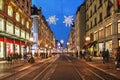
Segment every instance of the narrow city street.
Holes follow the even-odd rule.
[[[0,80],[120,80],[117,76],[112,75],[97,68],[93,66],[91,66],[86,62],[84,60],[75,58],[71,56],[67,55],[63,53],[45,60],[36,62],[37,63],[31,64],[23,65],[15,67],[10,69],[6,69],[6,70],[2,72],[7,74],[6,75],[2,77],[0,77]]]

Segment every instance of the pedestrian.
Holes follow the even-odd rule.
[[[106,54],[105,47],[102,52],[103,62],[104,65],[106,61]]]
[[[108,64],[109,60],[109,50],[107,48],[106,53],[106,61]]]
[[[116,62],[116,70],[120,70],[120,47],[118,47],[116,55],[115,64]]]
[[[27,63],[27,54],[25,52],[23,56],[24,58],[24,63]]]

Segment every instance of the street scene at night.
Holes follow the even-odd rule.
[[[120,0],[0,0],[0,80],[120,80]]]

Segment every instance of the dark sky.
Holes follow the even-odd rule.
[[[77,8],[85,1],[83,0],[32,0],[32,5],[36,5],[38,8],[42,7],[42,13],[45,17],[47,21],[51,28],[51,29],[55,35],[56,40],[61,41],[59,40],[64,40],[64,43],[65,45],[68,39],[69,34],[71,29],[68,23],[67,25],[64,23],[62,23],[67,19],[67,18],[71,16],[70,21],[74,22],[72,21],[74,21],[75,14],[77,10]],[[49,17],[52,17],[53,15],[55,20],[56,18],[55,23],[49,23]],[[66,18],[65,20],[65,15],[66,17]]]

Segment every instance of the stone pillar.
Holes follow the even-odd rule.
[[[115,53],[117,47],[118,49],[118,31],[117,26],[118,28],[117,21],[114,17],[112,24],[112,33],[113,31],[112,43],[113,55],[113,57],[115,57]]]

